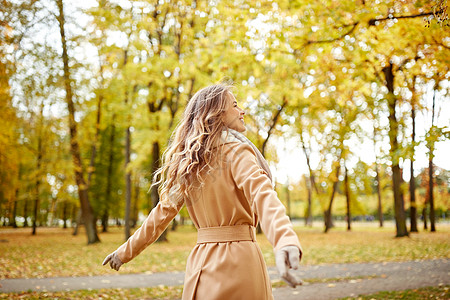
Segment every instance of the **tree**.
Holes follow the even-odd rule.
[[[9,94],[10,87],[8,82],[9,80],[9,74],[8,66],[2,62],[2,56],[0,51],[0,109],[2,112],[2,123],[0,133],[0,207],[12,212],[12,217],[9,217],[9,225],[16,227],[15,218],[17,207],[18,195],[20,178],[21,174],[20,169],[20,158],[17,152],[9,151],[9,149],[20,148],[17,142],[18,138],[17,132],[15,128],[20,120],[16,117],[15,112],[11,105],[11,98]],[[6,213],[4,216],[6,221]]]
[[[415,115],[416,111],[416,90],[415,86],[416,82],[416,76],[414,76],[412,80],[412,85],[409,90],[412,90],[411,109],[412,131],[411,137],[412,143],[412,148],[410,162],[410,182],[409,186],[410,200],[410,232],[418,232],[417,225],[417,216],[416,191],[416,180],[414,174],[414,152],[416,129],[416,123],[415,119],[416,119]]]
[[[58,7],[59,14],[57,18],[59,25],[61,39],[64,76],[64,89],[66,93],[65,96],[69,113],[70,145],[73,161],[75,174],[75,178],[77,186],[81,209],[88,240],[88,244],[96,243],[100,241],[98,236],[92,208],[88,198],[87,184],[84,177],[84,171],[82,163],[80,149],[77,137],[77,124],[75,120],[75,108],[73,100],[72,84],[70,76],[70,72],[68,50],[66,38],[64,8],[63,0],[55,0]]]
[[[412,224],[414,219],[414,202],[419,203],[424,191],[420,184],[414,187],[417,164],[414,160],[414,147],[425,143],[432,151],[446,131],[436,118],[426,137],[414,133],[417,124],[414,116],[432,114],[432,104],[424,104],[427,87],[435,86],[437,106],[442,97],[447,97],[444,86],[435,85],[448,76],[448,33],[433,20],[446,17],[443,10],[432,10],[436,3],[411,1],[385,1],[369,4],[364,1],[302,1],[260,1],[258,5],[246,0],[237,3],[189,1],[101,1],[85,12],[91,22],[75,27],[61,26],[61,17],[55,22],[52,5],[44,6],[42,1],[6,2],[1,24],[3,42],[0,46],[0,61],[5,67],[2,89],[6,96],[4,121],[0,135],[1,215],[12,220],[15,215],[26,217],[36,210],[34,225],[47,216],[50,220],[58,215],[67,221],[79,205],[74,204],[75,194],[87,189],[87,198],[79,197],[80,203],[91,203],[92,219],[102,218],[103,229],[107,230],[108,218],[126,219],[126,238],[136,216],[136,209],[151,209],[159,200],[157,186],[151,192],[152,204],[142,205],[145,191],[183,108],[196,90],[224,78],[232,79],[237,87],[235,94],[247,112],[248,137],[259,147],[269,161],[277,163],[275,141],[296,137],[307,162],[305,223],[310,224],[314,203],[320,203],[330,228],[337,195],[347,193],[348,221],[358,210],[359,195],[377,197],[380,226],[383,226],[383,206],[390,210],[391,205],[384,201],[392,188],[395,204],[408,195],[401,178],[402,170],[411,169],[409,200]],[[32,38],[39,30],[57,28],[66,36],[65,48]],[[375,151],[374,162],[362,162],[357,144],[373,143]],[[436,172],[430,171],[432,187],[426,196],[440,206]],[[80,52],[94,46],[97,52],[90,60],[79,59]],[[75,181],[66,168],[69,149],[75,166]],[[70,110],[61,109],[57,115],[47,113],[61,106],[62,101]],[[65,119],[69,120],[70,137],[63,129]],[[74,5],[57,1],[69,11]],[[70,13],[63,23],[72,24]],[[364,127],[368,120],[374,125],[370,128]],[[398,222],[403,235],[402,217]]]
[[[396,236],[399,237],[408,236],[408,232],[406,226],[406,216],[404,208],[404,200],[400,190],[401,180],[401,171],[399,163],[400,156],[399,154],[398,129],[398,121],[396,116],[397,106],[397,98],[394,93],[394,80],[393,63],[389,62],[387,66],[382,69],[385,79],[385,83],[388,90],[387,99],[389,110],[389,137],[391,149],[390,148],[390,153],[392,165],[392,175],[394,199],[395,216],[397,232]]]
[[[351,229],[351,198],[350,194],[351,194],[349,179],[347,167],[344,164],[344,172],[345,176],[344,180],[345,184],[346,206],[347,211],[346,215],[347,223],[347,230],[350,231]]]

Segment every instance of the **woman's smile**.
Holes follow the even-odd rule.
[[[227,110],[224,112],[223,117],[223,121],[225,125],[226,126],[239,132],[245,132],[246,130],[244,119],[245,112],[237,104],[237,102],[233,94],[230,93],[228,99],[229,102]],[[236,122],[237,120],[238,119],[242,122]]]

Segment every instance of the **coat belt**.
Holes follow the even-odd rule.
[[[208,227],[198,229],[198,233],[197,244],[210,243],[221,243],[228,242],[247,241],[251,241],[256,242],[255,233],[255,227],[250,225],[236,225],[232,226]]]

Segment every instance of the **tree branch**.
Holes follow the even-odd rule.
[[[286,96],[284,96],[282,105],[278,107],[276,112],[274,114],[272,120],[271,125],[268,131],[268,135],[266,139],[264,140],[261,151],[263,156],[265,157],[265,148],[270,137],[273,129],[274,128],[281,113],[284,108],[287,104],[288,102]]]
[[[426,12],[428,13],[423,13],[411,15],[401,16],[396,16],[388,17],[377,19],[372,19],[368,21],[369,26],[374,26],[379,25],[375,23],[377,22],[386,21],[386,20],[401,19],[406,19],[411,18],[422,17],[431,15],[435,15],[434,14],[433,12]]]
[[[351,26],[351,29],[346,32],[340,36],[336,38],[331,39],[319,40],[315,41],[309,40],[301,47],[297,49],[294,50],[294,54],[298,52],[301,48],[314,44],[316,44],[331,43],[342,39],[346,36],[352,33],[353,33],[357,26],[357,25],[361,22],[357,21],[356,22],[349,24],[344,25],[343,27],[347,27]],[[418,14],[401,16],[394,16],[382,18],[377,18],[369,20],[368,24],[370,28],[370,26],[374,26],[378,25],[377,22],[382,22],[387,20],[400,19],[404,19],[421,17],[433,15],[435,14],[432,12],[425,12],[427,13],[422,13]]]
[[[435,37],[433,35],[432,38],[435,43],[436,44],[443,47],[444,48],[448,50],[450,50],[450,47],[445,45],[441,42],[437,41]]]
[[[347,27],[352,26],[352,28],[340,36],[336,38],[332,39],[322,40],[314,41],[308,40],[304,46],[317,43],[329,43],[343,39],[347,35],[351,34],[356,28],[359,23],[359,21],[355,22],[356,23],[346,25],[343,27]]]

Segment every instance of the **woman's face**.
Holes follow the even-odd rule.
[[[235,130],[239,132],[244,132],[247,130],[246,129],[243,116],[244,116],[245,112],[237,105],[237,102],[233,94],[229,93],[229,95],[227,101],[227,107],[222,117],[222,119],[224,123],[227,127]]]

